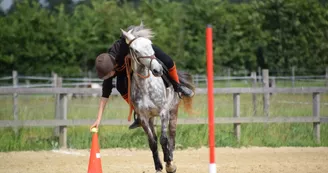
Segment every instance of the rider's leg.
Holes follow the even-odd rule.
[[[116,86],[117,89],[120,93],[123,99],[129,104],[128,91],[127,82],[127,78],[125,74],[121,74],[123,75],[117,75],[117,79]],[[134,121],[129,127],[129,129],[132,129],[136,128],[140,126],[140,123],[139,116],[134,112]],[[134,109],[132,104],[132,109],[135,110]]]
[[[161,61],[162,61],[167,68],[168,70],[168,74],[171,80],[173,80],[172,84],[176,92],[180,92],[184,95],[188,97],[192,97],[194,94],[194,92],[190,89],[180,84],[179,78],[175,64],[172,59],[171,57],[164,53],[161,49],[156,46],[153,45],[153,48],[155,52],[155,56]]]

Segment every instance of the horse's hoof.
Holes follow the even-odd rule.
[[[175,165],[171,164],[172,165],[166,165],[166,172],[169,173],[176,173],[177,167]]]
[[[158,170],[157,169],[156,173],[162,173],[162,171]]]

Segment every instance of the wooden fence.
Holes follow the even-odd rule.
[[[320,143],[320,123],[328,123],[328,115],[320,118],[320,94],[324,93],[328,93],[328,87],[322,88],[315,87],[309,88],[274,88],[265,87],[261,88],[214,88],[214,94],[233,94],[233,117],[215,117],[215,124],[233,124],[236,137],[239,142],[241,133],[240,125],[243,123],[313,123],[313,131],[316,142]],[[0,94],[5,95],[12,94],[14,97],[14,101],[17,95],[24,94],[30,95],[33,94],[48,94],[52,95],[56,94],[57,98],[55,103],[56,111],[54,120],[18,120],[17,115],[14,116],[14,120],[0,120],[0,127],[13,127],[11,128],[36,126],[55,127],[59,137],[59,145],[63,148],[67,147],[67,126],[71,126],[88,125],[92,124],[95,120],[77,119],[67,119],[67,110],[68,94],[101,94],[101,89],[79,88],[0,88]],[[270,117],[268,110],[270,105],[268,100],[264,105],[264,116],[244,117],[240,117],[240,98],[241,94],[263,94],[265,99],[269,99],[269,93],[283,93],[306,94],[313,94],[313,106],[312,115],[297,117],[290,117],[284,116],[274,117]],[[208,122],[207,118],[187,118],[178,120],[178,124],[207,124]],[[103,125],[128,125],[128,122],[124,119],[115,119],[107,120],[105,119],[101,121]],[[197,88],[196,90],[196,94],[208,94],[207,89]],[[113,90],[113,95],[118,94],[117,90]],[[13,112],[17,111],[15,107]],[[13,104],[17,104],[16,100]]]

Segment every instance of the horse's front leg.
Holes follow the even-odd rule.
[[[169,117],[168,113],[166,114],[161,115],[161,125],[162,123],[161,130],[161,135],[160,142],[163,150],[164,156],[164,160],[166,163],[166,172],[168,173],[172,173],[176,172],[176,167],[173,163],[173,148],[171,147],[173,142],[175,142],[171,139],[169,140],[167,135],[167,131],[169,124]]]
[[[147,118],[143,117],[140,116],[141,123],[142,127],[146,133],[148,137],[149,146],[151,150],[152,151],[155,168],[155,169],[157,172],[161,172],[163,168],[162,164],[159,158],[158,152],[157,141],[157,137],[153,130],[151,129],[154,129],[153,125],[152,120],[148,120]]]

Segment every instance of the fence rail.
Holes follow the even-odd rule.
[[[27,76],[19,75],[16,71],[12,71],[12,76],[6,76],[0,77],[0,88],[19,87],[31,88],[42,87],[60,87],[64,86],[69,87],[85,87],[93,83],[101,84],[102,80],[97,78],[92,78],[91,72],[88,72],[88,77],[80,78],[65,77],[60,77],[56,73],[52,73],[52,76]],[[315,81],[323,86],[328,86],[328,66],[324,75],[307,75],[303,76],[295,75],[295,68],[292,68],[290,75],[284,76],[270,76],[269,79],[270,84],[274,87],[277,81],[282,82],[284,86],[289,81],[294,88],[298,81],[302,85],[307,85],[303,82],[311,82]],[[230,87],[233,80],[234,81],[243,81],[247,84],[256,83],[256,81],[262,81],[264,77],[263,76],[265,70],[261,71],[259,69],[258,74],[255,72],[244,71],[244,73],[237,72],[238,76],[231,76],[231,69],[229,69],[226,74],[224,74],[221,76],[214,76],[214,80],[221,84],[225,82],[226,87]],[[207,79],[206,75],[195,74],[193,77],[194,82],[197,87],[207,83]],[[57,85],[59,77],[61,82],[60,86]],[[14,86],[14,81],[16,81],[18,85]],[[113,81],[115,84],[115,79]]]
[[[235,93],[248,94],[252,93],[253,94],[276,93],[293,93],[297,94],[312,93],[326,93],[328,92],[328,88],[324,87],[301,87],[299,88],[214,88],[214,93],[212,94],[231,94]],[[80,88],[0,88],[0,95],[6,95],[15,93],[20,94],[101,94],[102,89]],[[196,88],[196,94],[207,94],[207,89],[205,88]],[[120,93],[115,89],[114,88],[112,93],[113,95],[117,95]]]
[[[320,79],[324,81],[325,80],[327,79],[327,75],[317,75],[315,76],[270,76],[270,79],[275,79],[294,80],[316,80]],[[250,76],[214,76],[214,80],[218,80],[216,81],[223,80],[250,80],[254,79]],[[18,79],[27,80],[35,80],[52,81],[53,77],[32,76],[31,76],[17,76]],[[97,78],[63,78],[64,81],[83,81],[98,82],[102,82],[102,80]],[[197,75],[193,75],[193,80],[196,82],[205,82],[208,80],[207,79],[206,75],[199,75],[195,74]],[[0,80],[11,80],[14,78],[11,76],[2,76],[4,77],[0,77]],[[257,76],[257,79],[260,80],[262,79],[262,76]]]

